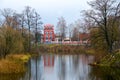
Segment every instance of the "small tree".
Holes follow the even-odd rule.
[[[16,30],[15,30],[12,28],[8,26],[3,26],[2,28],[1,26],[0,33],[0,39],[1,43],[0,44],[0,56],[5,58],[8,54],[13,53],[19,53],[23,51],[24,50],[23,43],[23,39],[20,33]]]

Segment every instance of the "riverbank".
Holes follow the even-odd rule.
[[[75,54],[86,53],[93,54],[94,52],[94,50],[90,49],[88,48],[90,47],[87,47],[79,45],[66,45],[54,44],[44,45],[46,44],[42,45],[39,46],[39,51],[44,52],[52,53],[57,54]]]
[[[29,54],[13,54],[6,56],[6,58],[5,59],[1,59],[0,62],[0,74],[5,74],[18,73],[24,73],[26,71],[25,64],[28,60],[29,60],[30,56]]]
[[[118,52],[111,54],[107,55],[103,58],[101,60],[99,65],[101,66],[105,66],[118,67],[120,68],[120,52]]]
[[[68,54],[74,54],[72,55],[77,54],[88,54],[96,56],[95,57],[95,62],[94,62],[91,64],[89,65],[95,66],[99,66],[114,67],[120,67],[120,51],[115,52],[111,54],[106,52],[107,51],[101,50],[96,50],[89,47],[77,45],[56,45],[51,44],[47,45],[41,45],[39,46],[39,50],[42,52],[50,53],[51,54],[65,54],[63,55]],[[42,54],[44,53],[40,53]]]
[[[95,66],[99,66],[103,67],[101,66],[108,67],[115,67],[120,68],[120,50],[119,52],[115,52],[111,54],[108,54],[103,57],[97,62],[97,61],[92,64],[89,65]]]

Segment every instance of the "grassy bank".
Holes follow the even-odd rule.
[[[48,45],[40,45],[39,47],[39,51],[44,52],[52,53],[59,54],[59,53],[64,54],[76,54],[85,53],[88,51],[85,49],[88,49],[83,46],[77,45],[62,45],[58,44],[60,45],[54,44],[50,44]],[[89,54],[91,52],[89,49]]]
[[[8,55],[5,59],[1,59],[0,62],[0,74],[4,74],[17,73],[22,73],[26,71],[24,63],[25,63],[29,60],[30,56],[31,55],[23,54],[13,54],[15,55],[11,54],[13,55]]]
[[[118,67],[120,68],[120,52],[115,52],[117,53],[107,55],[101,59],[100,64],[98,65],[102,66],[105,66]]]
[[[120,69],[120,52],[113,52],[115,53],[104,55],[101,59],[100,57],[99,61],[95,60],[97,61],[95,62],[92,64],[90,65],[99,66],[114,67],[119,67]]]

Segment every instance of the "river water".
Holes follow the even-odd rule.
[[[0,74],[0,80],[120,80],[120,70],[118,69],[105,67],[99,68],[101,67],[92,67],[87,64],[94,62],[94,57],[90,55],[83,55],[85,54],[77,55],[54,55],[46,54],[48,55],[43,55],[35,57],[32,57],[26,66],[27,68],[27,72],[24,74],[10,74],[4,75],[6,74]]]

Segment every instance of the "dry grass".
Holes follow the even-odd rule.
[[[21,62],[20,64],[15,62],[16,61],[5,60],[1,60],[0,63],[0,73],[21,73],[25,72],[25,67]]]
[[[8,59],[13,61],[13,60],[17,62],[23,62],[24,63],[28,61],[31,56],[28,54],[24,55],[26,54],[16,54],[12,55],[8,55],[7,58]]]
[[[25,55],[23,54],[19,55],[15,54],[17,55],[8,55],[6,59],[4,59],[0,60],[0,73],[4,74],[8,73],[6,74],[15,73],[21,73],[25,72],[26,69],[25,68],[24,63],[28,61],[30,57],[29,55]]]

